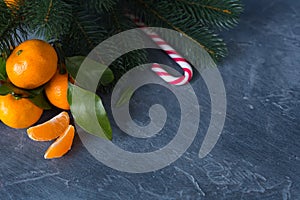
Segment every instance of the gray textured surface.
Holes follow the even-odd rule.
[[[239,26],[224,35],[229,45],[230,55],[221,63],[219,68],[222,74],[227,92],[228,112],[224,129],[219,141],[211,153],[203,159],[198,159],[197,154],[209,121],[209,101],[206,89],[201,78],[195,78],[192,84],[199,97],[201,108],[201,123],[197,137],[186,153],[176,162],[161,170],[145,174],[132,174],[119,172],[109,168],[95,160],[85,149],[77,136],[72,149],[69,154],[60,159],[48,161],[43,159],[42,155],[50,143],[40,143],[29,140],[24,130],[15,130],[5,127],[1,122],[0,157],[0,199],[164,199],[285,199],[300,199],[300,122],[300,13],[300,1],[288,0],[272,0],[264,1],[254,0],[246,2],[246,9]],[[170,92],[157,86],[146,86],[137,92],[131,102],[131,111],[134,119],[139,123],[147,122],[147,108],[153,103],[160,103],[165,106],[171,117],[160,134],[150,140],[134,139],[124,134],[114,125],[114,142],[124,149],[136,152],[152,151],[165,145],[174,136],[181,113],[173,107],[178,105]],[[42,121],[60,111],[52,111],[44,114]],[[105,105],[109,107],[109,97],[105,97]],[[157,90],[162,92],[157,95]]]

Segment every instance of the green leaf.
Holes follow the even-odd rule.
[[[132,87],[128,87],[122,94],[118,101],[117,100],[116,107],[120,107],[126,103],[129,102],[130,99],[134,92],[134,89]]]
[[[84,56],[76,56],[72,57],[68,57],[65,59],[66,65],[67,70],[70,75],[74,78],[76,78],[77,73],[81,65],[85,58]]]
[[[101,79],[100,78],[100,83],[105,86],[109,85],[114,79],[114,75],[111,69],[107,68],[103,73]]]
[[[105,109],[99,96],[89,91],[83,89],[79,87],[69,83],[68,92],[68,101],[70,105],[71,111],[75,121],[82,129],[89,133],[99,137],[111,140],[112,138],[112,131],[109,120],[106,113]]]
[[[44,85],[39,87],[35,89],[28,90],[20,88],[16,86],[9,82],[4,82],[0,87],[0,95],[5,95],[9,93],[13,94],[14,95],[18,95],[25,98],[32,98],[36,96],[41,94],[42,93],[44,89]]]
[[[85,65],[89,65],[87,66],[92,70],[87,71],[86,74],[83,74],[87,77],[90,77],[90,75],[96,75],[102,73],[102,75],[100,79],[100,83],[105,86],[109,84],[114,80],[114,76],[112,71],[106,66],[89,58],[87,58],[83,56],[75,56],[73,57],[67,57],[66,60],[66,67],[69,74],[75,79],[79,70],[80,67],[83,62],[84,61],[85,61]],[[78,83],[81,84],[85,84],[83,83]]]
[[[1,95],[5,95],[11,93],[9,94],[20,96],[20,97],[29,98],[34,96],[35,95],[31,94],[29,90],[25,90],[17,87],[11,83],[10,82],[6,82],[0,86],[0,93]]]
[[[1,57],[0,58],[0,80],[4,81],[7,80],[6,65],[5,59]]]
[[[43,85],[39,87],[34,89],[28,90],[27,90],[30,94],[35,95],[33,96],[39,95],[44,91],[45,85]]]
[[[43,93],[41,93],[31,98],[28,99],[33,102],[36,105],[41,108],[45,110],[50,110],[52,107],[48,102],[45,97]]]
[[[11,88],[9,88],[6,84],[2,84],[0,87],[0,95],[6,95],[12,92]]]
[[[51,106],[46,99],[43,92],[44,88],[42,85],[41,87],[31,90],[27,90],[19,88],[12,84],[12,83],[7,82],[1,85],[0,86],[0,95],[4,95],[11,94],[15,96],[17,96],[21,98],[27,98],[31,101],[36,105],[41,108],[45,110],[48,110],[52,108]]]

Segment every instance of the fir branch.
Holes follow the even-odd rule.
[[[68,33],[63,36],[63,46],[65,51],[68,56],[77,55],[86,55],[97,45],[107,37],[108,31],[102,25],[102,18],[98,16],[97,17],[93,14],[89,13],[89,11],[82,8],[76,8],[79,10],[73,10],[73,19],[72,23],[73,25]]]
[[[178,27],[166,18],[161,15],[158,11],[150,7],[150,5],[146,3],[146,2],[142,0],[138,0],[140,3],[144,5],[147,10],[148,10],[159,19],[164,22],[169,26],[173,28],[175,30],[181,33],[190,38],[188,35]],[[199,46],[203,47],[205,49],[209,52],[213,54],[214,52],[208,49],[203,45],[200,42],[194,41],[199,44]],[[193,41],[194,39],[191,38]]]
[[[88,1],[84,1],[88,4],[85,4],[89,7],[87,8],[94,10],[92,9],[96,10],[97,13],[102,14],[104,12],[108,12],[112,11],[115,7],[115,6],[118,2],[118,0],[90,0]]]
[[[147,55],[145,50],[136,50],[123,55],[118,58],[109,66],[114,73],[117,80],[125,73],[130,69],[139,65],[144,64],[147,60]],[[118,7],[110,12],[111,13],[105,21],[107,21],[106,28],[108,30],[110,30],[110,36],[113,36],[117,34],[132,28],[136,26],[131,20],[124,16],[123,10],[119,7]],[[107,46],[107,51],[105,55],[107,57],[111,57],[116,55],[116,53],[120,52],[120,48],[123,49],[128,49],[134,43],[143,43],[144,37],[142,31],[140,34],[136,34],[133,39],[133,37],[127,38],[123,38],[116,43],[118,43],[117,47],[112,46],[114,45]]]
[[[0,0],[1,4],[0,29],[0,50],[9,48],[12,44],[20,42],[21,38],[19,33],[24,34],[25,26],[30,31],[47,40],[52,39],[62,41],[63,47],[65,54],[69,56],[80,55],[87,55],[95,46],[109,37],[136,26],[123,16],[122,10],[125,6],[131,8],[134,14],[138,15],[150,26],[164,27],[178,31],[196,44],[202,47],[216,60],[218,60],[226,55],[226,46],[221,38],[214,33],[214,29],[223,29],[232,28],[237,22],[239,16],[242,11],[242,6],[239,0],[129,0],[56,0],[31,0],[21,1],[24,3],[13,11],[7,8],[4,2]],[[129,57],[122,61],[129,64],[122,65],[118,60],[119,71],[124,71],[128,70],[135,60],[143,60],[144,55],[139,53],[135,56]],[[182,45],[180,41],[176,41],[171,38],[164,38],[171,43],[174,47]],[[123,41],[125,46],[127,41]]]
[[[164,5],[160,4],[159,5],[155,4],[149,4],[154,2],[153,1],[141,0],[136,0],[137,4],[143,7],[147,12],[143,12],[140,14],[145,21],[147,25],[152,26],[159,26],[163,27],[170,28],[177,31],[204,49],[211,55],[214,60],[219,60],[227,55],[227,49],[225,44],[221,38],[220,38],[214,33],[202,24],[200,22],[196,22],[190,19],[190,17],[186,17],[183,15],[178,15],[178,13],[182,13],[182,11],[178,10],[175,12],[171,12],[169,3]],[[170,43],[174,46],[176,46],[176,40]]]
[[[68,33],[70,28],[72,16],[71,6],[64,2],[60,0],[25,0],[25,5],[21,7],[22,11],[23,9],[24,23],[28,27],[29,31],[40,37],[45,38],[45,40],[55,39],[59,39],[62,34]]]
[[[117,33],[118,32],[121,32],[122,31],[122,27],[120,21],[116,12],[116,11],[113,10],[112,13],[112,18],[114,23],[112,24],[115,24],[116,28]]]
[[[9,9],[4,2],[5,1],[0,1],[0,14],[1,12],[0,19],[0,54],[5,54],[6,57],[10,54],[10,50],[13,48],[24,39],[27,35],[25,31],[21,25],[18,8],[16,7],[11,6]]]
[[[239,16],[243,10],[240,0],[176,0],[172,6],[177,9],[181,9],[186,14],[188,18],[202,23],[203,24],[214,28],[223,29],[233,28],[238,22]]]

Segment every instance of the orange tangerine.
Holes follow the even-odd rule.
[[[69,110],[70,108],[70,106],[67,99],[68,85],[68,73],[60,74],[58,69],[56,73],[54,76],[45,87],[45,92],[47,96],[47,97],[52,104],[57,107],[65,110]]]
[[[42,109],[31,102],[29,99],[25,98],[17,98],[10,94],[6,94],[8,95],[2,96],[0,94],[0,118],[3,123],[10,127],[15,128],[25,128],[29,127],[35,123],[39,120],[43,112],[43,109]]]
[[[44,41],[36,39],[28,40],[16,47],[8,58],[6,64],[6,69],[8,77],[13,84],[21,88],[27,89],[31,89],[36,88],[44,84],[50,80],[54,75],[56,71],[58,58],[55,49],[51,45]]]

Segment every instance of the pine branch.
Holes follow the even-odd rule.
[[[25,31],[21,25],[18,8],[16,7],[11,6],[9,9],[4,2],[5,1],[0,1],[0,14],[1,12],[0,19],[0,55],[4,53],[7,57],[10,53],[10,49],[12,48],[22,41],[27,35]]]
[[[170,7],[169,5],[168,9],[174,8],[171,10],[181,10],[184,16],[189,19],[195,21],[199,22],[204,25],[214,28],[222,29],[226,29],[233,28],[238,22],[239,16],[243,10],[240,0],[176,0]],[[159,4],[163,4],[163,1],[160,1]]]
[[[87,6],[83,6],[84,2],[80,6],[76,5],[72,0],[67,2],[72,6],[73,16],[73,25],[68,34],[64,35],[62,42],[63,48],[67,56],[82,55],[87,55],[102,42],[106,39],[128,29],[132,28],[134,25],[130,20],[125,17],[119,7],[116,7],[108,13],[104,12],[100,15],[97,11],[90,10]],[[146,54],[142,51],[134,51],[117,58],[109,67],[114,73],[115,79],[116,81],[126,72],[131,68],[146,62]],[[104,49],[101,55],[98,53],[92,55],[95,59],[103,64],[109,64],[105,61],[117,57],[116,54],[121,49],[125,49],[130,44],[130,40],[124,39],[113,45],[108,44]],[[108,86],[99,86],[101,91],[110,91],[110,90],[116,82],[115,82]]]
[[[218,35],[207,28],[206,27],[202,27],[196,28],[194,27],[186,30],[184,35],[183,36],[185,38],[190,40],[194,45],[198,45],[199,46],[208,53],[209,53],[212,58],[216,61],[218,61],[225,57],[228,54],[226,45],[223,40]],[[198,57],[199,55],[191,53],[189,44],[192,44],[190,43],[184,43],[184,41],[177,39],[180,37],[182,38],[179,34],[181,34],[180,31],[178,35],[171,35],[168,32],[167,35],[163,32],[158,34],[162,35],[161,36],[179,52],[184,55],[186,55]],[[201,42],[200,46],[198,41],[202,41]]]
[[[90,1],[85,1],[87,6],[88,6],[89,9],[94,10],[98,13],[101,14],[104,12],[109,12],[113,10],[115,6],[118,2],[118,0],[88,0]]]
[[[108,31],[101,24],[102,20],[100,16],[95,17],[95,15],[91,14],[86,10],[77,8],[77,10],[73,10],[73,15],[72,26],[69,32],[63,36],[63,46],[65,51],[68,56],[77,55],[86,55],[108,35]]]
[[[147,60],[147,54],[145,50],[136,50],[123,55],[118,58],[109,66],[115,74],[116,81],[125,73],[130,69],[145,63]],[[103,24],[109,32],[109,37],[110,37],[127,30],[135,27],[135,24],[131,20],[126,17],[124,17],[124,13],[122,7],[117,7],[109,13],[111,14],[105,16],[108,17],[104,20],[108,23]],[[108,44],[106,48],[106,53],[102,56],[109,58],[115,58],[119,51],[125,49],[129,49],[133,43],[143,43],[144,38],[143,32],[140,33],[128,38],[124,37],[117,41],[114,41],[114,44],[110,45]],[[116,84],[114,82],[112,85]]]
[[[64,52],[67,56],[82,55],[87,55],[93,48],[106,39],[120,32],[136,27],[131,21],[124,17],[122,11],[125,6],[139,16],[148,26],[163,27],[175,30],[191,40],[195,44],[202,47],[208,52],[215,61],[226,56],[227,52],[226,46],[223,41],[214,31],[231,28],[237,24],[239,15],[242,11],[242,6],[239,0],[127,0],[24,0],[20,0],[18,4],[18,8],[8,8],[4,2],[0,0],[0,42],[0,52],[9,51],[9,47],[21,42],[23,36],[26,36],[24,29],[47,40],[53,39],[62,43]],[[116,74],[121,74],[133,67],[145,62],[146,55],[142,51],[137,51],[127,54],[118,59],[110,66],[114,70]],[[187,53],[188,49],[184,50],[185,44],[181,41],[176,40],[177,37],[161,36],[176,48],[181,49],[183,54]],[[130,40],[123,39],[121,46],[130,45]],[[106,56],[113,55],[114,48],[108,48]]]
[[[60,0],[26,0],[25,5],[21,7],[23,12],[24,20],[24,24],[28,27],[29,31],[40,37],[45,38],[45,40],[58,39],[62,35],[68,33],[70,28],[72,16],[71,7],[70,5]]]
[[[138,14],[141,18],[145,20],[147,25],[152,26],[169,28],[177,31],[194,42],[196,44],[200,46],[204,49],[211,55],[214,60],[219,60],[227,55],[227,49],[225,44],[222,39],[217,36],[213,31],[208,29],[208,27],[185,16],[182,10],[177,10],[176,12],[172,12],[169,2],[165,1],[165,5],[160,4],[159,7],[157,4],[153,4],[153,0],[135,0],[136,2],[135,11],[144,10]],[[170,42],[174,46],[178,46],[175,41]],[[178,13],[182,13],[179,16]],[[163,38],[167,40],[169,38]]]

